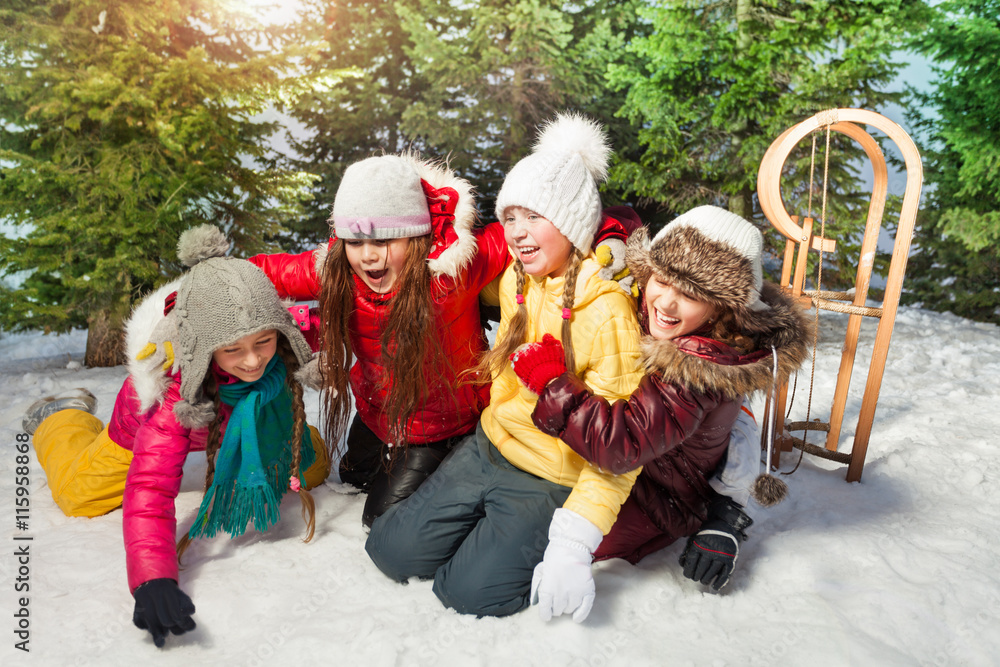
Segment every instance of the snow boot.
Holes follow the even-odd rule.
[[[97,398],[85,388],[77,388],[39,399],[28,408],[22,422],[22,429],[32,436],[44,419],[59,411],[67,409],[78,409],[93,415],[96,410]]]

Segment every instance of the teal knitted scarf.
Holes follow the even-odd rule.
[[[213,538],[221,529],[234,538],[244,533],[251,518],[256,530],[264,531],[278,521],[280,500],[288,488],[292,456],[291,440],[294,423],[291,394],[285,381],[287,368],[277,354],[268,364],[262,377],[254,382],[239,382],[218,386],[220,401],[234,407],[216,457],[213,483],[206,492],[196,519],[189,532],[192,539],[202,535]],[[315,460],[309,429],[304,428],[301,446],[300,481],[302,488],[301,475]]]

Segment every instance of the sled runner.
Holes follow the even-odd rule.
[[[785,131],[768,147],[759,170],[757,188],[761,209],[770,222],[786,239],[781,279],[781,286],[803,300],[803,307],[827,310],[849,314],[849,318],[829,422],[810,421],[808,408],[804,422],[785,422],[784,414],[788,391],[787,382],[769,398],[766,413],[779,415],[773,422],[775,463],[781,450],[790,451],[793,446],[811,454],[848,464],[847,481],[859,481],[862,473],[914,228],[922,181],[921,159],[915,144],[899,125],[877,113],[859,109],[831,109],[819,113]],[[873,168],[874,185],[869,205],[854,292],[829,292],[822,289],[822,254],[836,251],[836,240],[825,238],[827,171],[824,164],[822,207],[817,235],[814,218],[789,215],[782,200],[780,188],[782,168],[793,149],[804,139],[813,135],[811,167],[815,167],[816,135],[825,134],[827,158],[829,154],[831,131],[842,133],[862,145]],[[876,308],[867,305],[870,281],[886,200],[888,181],[886,162],[878,143],[861,125],[877,128],[895,143],[905,162],[906,184],[882,304]],[[879,318],[868,375],[852,446],[849,452],[837,451],[863,317]],[[820,252],[815,289],[804,289],[808,254],[812,251]],[[808,431],[827,432],[825,448],[807,442]],[[792,436],[789,431],[803,431],[803,438]],[[809,409],[812,399],[812,380],[809,391]]]

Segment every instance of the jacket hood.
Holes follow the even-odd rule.
[[[473,186],[467,181],[459,177],[443,162],[421,159],[416,153],[408,152],[399,156],[410,163],[420,176],[431,217],[431,234],[434,242],[428,256],[428,266],[433,276],[455,278],[471,263],[477,252],[477,243],[473,230],[477,217]],[[321,276],[329,247],[327,243],[320,246],[315,253],[315,270]]]
[[[145,412],[162,400],[172,380],[170,374],[178,370],[175,359],[172,366],[163,367],[169,361],[161,343],[171,339],[176,332],[173,318],[164,316],[165,299],[169,294],[178,290],[181,282],[179,278],[162,286],[145,297],[133,310],[125,326],[127,368],[133,379],[133,386],[140,405],[140,413]],[[151,342],[158,348],[154,354],[139,358]]]
[[[773,283],[765,282],[761,292],[762,301],[770,308],[752,312],[756,317],[752,327],[743,328],[744,333],[753,335],[758,342],[758,351],[741,355],[722,343],[697,336],[685,336],[672,340],[660,340],[645,335],[642,344],[642,361],[647,373],[665,382],[689,386],[700,392],[717,391],[731,398],[735,398],[771,388],[773,380],[772,346],[777,354],[779,381],[784,381],[807,360],[814,327],[799,307]]]

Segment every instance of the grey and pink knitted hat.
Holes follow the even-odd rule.
[[[346,169],[337,192],[330,221],[337,237],[344,239],[365,239],[382,240],[422,236],[431,232],[431,218],[426,197],[421,184],[421,178],[412,161],[396,155],[384,155],[369,158],[353,164]]]

